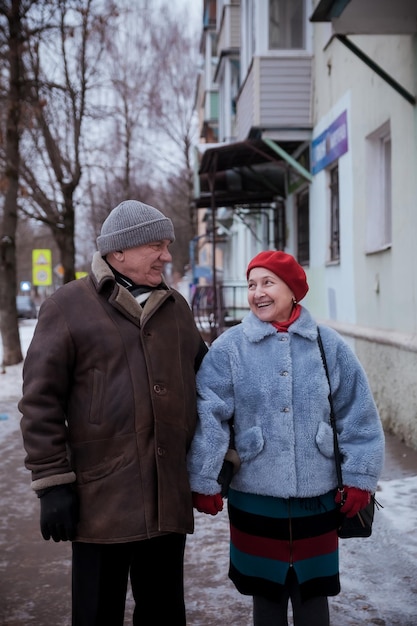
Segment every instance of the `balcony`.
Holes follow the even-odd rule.
[[[303,130],[312,128],[312,57],[307,54],[292,55],[287,53],[277,56],[259,56],[253,58],[245,81],[240,91],[237,102],[237,126],[238,140],[245,140],[253,127],[265,130],[288,129]]]
[[[217,53],[219,57],[222,52],[234,49],[240,49],[240,6],[236,5],[224,5],[220,27],[218,32],[217,47]]]

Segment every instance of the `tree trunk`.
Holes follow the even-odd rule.
[[[74,234],[66,230],[61,233],[54,231],[54,237],[60,252],[60,260],[64,269],[63,280],[64,284],[69,282],[75,279],[75,274],[74,261],[75,257]]]
[[[64,228],[53,228],[53,234],[60,251],[60,260],[64,269],[63,282],[65,284],[75,279],[75,245],[74,241],[75,229],[75,213],[73,201],[73,191],[78,183],[78,181],[72,185],[61,185],[64,201]]]
[[[16,305],[16,247],[15,243],[17,223],[17,207],[19,172],[19,129],[21,110],[21,34],[20,0],[12,0],[10,11],[7,16],[9,24],[9,90],[6,141],[6,167],[5,176],[6,188],[3,220],[0,238],[0,329],[3,347],[3,367],[16,364],[23,360],[20,341]]]

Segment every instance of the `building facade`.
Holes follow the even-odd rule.
[[[211,39],[210,67],[205,56],[205,86],[218,96],[217,119],[204,117],[197,166],[196,207],[200,217],[201,241],[199,262],[212,263],[204,281],[218,292],[214,335],[224,329],[224,313],[236,321],[244,314],[245,270],[248,260],[261,249],[278,248],[293,254],[306,270],[311,290],[304,302],[316,318],[334,327],[351,343],[367,373],[385,426],[417,449],[417,268],[414,258],[417,235],[417,4],[411,0],[352,0],[345,2],[326,0],[250,0],[214,2],[204,1],[204,16],[211,14],[210,29],[203,27],[202,42]],[[202,234],[209,224],[212,235],[205,240]],[[220,248],[219,268],[212,261]]]

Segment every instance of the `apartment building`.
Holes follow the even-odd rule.
[[[201,48],[206,52],[204,77],[196,102],[207,105],[200,119],[201,137],[196,164],[196,208],[200,221],[197,265],[206,266],[206,276],[195,283],[215,287],[216,302],[212,312],[212,338],[244,314],[245,270],[248,260],[261,249],[276,248],[292,253],[305,268],[311,289],[304,302],[316,318],[333,326],[350,342],[368,374],[384,425],[417,449],[417,264],[415,259],[417,238],[417,4],[412,0],[273,0],[205,1]],[[213,299],[205,302],[206,310],[213,306]]]

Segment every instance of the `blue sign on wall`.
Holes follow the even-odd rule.
[[[315,174],[322,170],[342,155],[347,152],[348,148],[347,129],[347,113],[345,110],[325,131],[312,141],[312,173]]]

